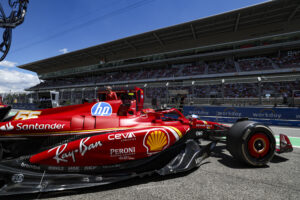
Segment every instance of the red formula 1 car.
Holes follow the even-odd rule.
[[[164,175],[187,171],[200,166],[202,160],[209,156],[218,139],[226,137],[227,148],[234,158],[255,167],[267,164],[272,158],[276,149],[275,140],[271,130],[267,126],[247,120],[241,120],[234,124],[231,128],[218,123],[203,121],[193,118],[187,119],[182,113],[175,109],[155,111],[151,109],[143,109],[137,106],[136,100],[133,99],[125,103],[120,100],[106,101],[40,110],[30,111],[20,111],[12,117],[3,117],[9,112],[10,107],[1,108],[0,131],[0,195],[6,195],[52,191],[87,187],[111,183],[147,174],[156,173],[160,175]],[[287,152],[293,150],[287,136],[282,135],[280,148],[277,153]],[[207,145],[203,147],[198,140],[202,138],[213,141]]]

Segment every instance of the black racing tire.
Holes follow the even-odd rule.
[[[248,121],[241,121],[234,124],[230,129],[226,139],[227,141],[227,148],[232,156],[238,160],[252,166],[257,167],[265,166],[273,157],[275,152],[276,146],[276,141],[273,134],[272,130],[267,126],[260,123],[246,120]]]

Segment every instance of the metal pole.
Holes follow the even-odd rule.
[[[225,103],[224,90],[224,83],[222,83],[222,103],[224,104]]]
[[[71,104],[73,104],[73,90],[75,89],[71,89]]]
[[[166,105],[168,105],[168,101],[169,97],[168,90],[169,82],[167,82],[166,85]]]
[[[94,90],[94,99],[97,99],[97,87],[95,87]]]
[[[256,78],[258,79],[258,85],[259,87],[258,88],[259,92],[258,90],[259,99],[259,103],[261,106],[262,102],[262,94],[261,96],[262,93],[261,88],[262,90],[261,85],[261,77]]]

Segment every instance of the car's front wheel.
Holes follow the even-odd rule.
[[[231,127],[227,136],[227,148],[233,157],[241,161],[250,165],[258,167],[266,165],[273,157],[275,152],[276,146],[276,141],[270,128],[260,123],[255,122],[246,120],[244,121],[238,122]]]

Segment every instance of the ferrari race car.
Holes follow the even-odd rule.
[[[187,171],[200,166],[202,160],[208,157],[218,141],[222,140],[226,142],[228,150],[235,159],[255,167],[266,165],[272,158],[275,152],[282,153],[292,151],[292,147],[287,136],[280,135],[280,148],[276,150],[276,143],[271,129],[262,124],[244,119],[239,120],[231,127],[218,123],[200,120],[196,118],[187,118],[176,109],[162,110],[143,109],[137,106],[136,99],[125,103],[121,100],[112,100],[32,111],[20,110],[14,116],[6,117],[12,107],[5,107],[0,109],[0,195],[8,195],[56,191],[102,185],[151,174],[167,175]],[[201,145],[200,139],[212,140],[206,145]]]

